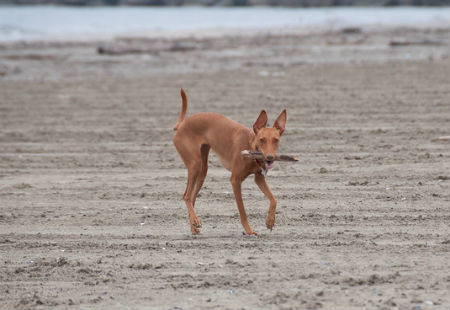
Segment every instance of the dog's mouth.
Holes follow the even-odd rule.
[[[272,161],[264,160],[265,165],[267,170],[271,169],[273,166],[274,161]]]

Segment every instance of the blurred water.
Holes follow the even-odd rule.
[[[391,26],[440,27],[450,27],[450,11],[449,7],[439,8],[399,7],[391,8],[357,8],[351,7],[329,8],[277,8],[261,7],[239,8],[209,7],[71,7],[49,6],[5,6],[0,8],[0,41],[70,39],[110,37],[117,35],[138,34],[153,34],[163,31],[209,29],[223,29],[300,27],[307,30],[330,30],[343,27],[358,26],[374,26],[378,25]]]

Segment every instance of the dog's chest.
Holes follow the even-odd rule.
[[[233,170],[232,169],[232,163],[231,161],[226,159],[225,157],[220,155],[219,153],[215,152],[216,154],[223,166],[225,168],[229,171]]]

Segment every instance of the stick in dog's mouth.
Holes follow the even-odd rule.
[[[282,155],[276,155],[274,159],[275,160],[270,161],[266,160],[262,152],[247,150],[245,150],[241,152],[242,156],[246,158],[250,158],[264,161],[266,165],[267,169],[270,169],[275,161],[298,161],[298,158],[293,156],[281,154]]]

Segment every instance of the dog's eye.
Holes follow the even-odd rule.
[[[275,138],[273,139],[273,143],[278,143],[279,141],[279,139]]]
[[[265,141],[265,139],[263,138],[261,138],[259,139],[260,143],[264,143]]]

